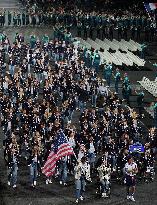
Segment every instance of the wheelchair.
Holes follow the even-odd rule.
[[[150,166],[147,166],[145,173],[145,182],[153,182],[155,177],[155,171],[154,167]]]
[[[97,183],[96,194],[98,198],[110,198],[111,194],[111,180],[110,176],[108,176],[104,178],[104,182],[106,185],[105,190],[107,191],[103,192],[103,186],[102,181],[101,183],[99,179],[98,178]]]

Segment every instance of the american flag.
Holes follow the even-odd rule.
[[[52,150],[49,155],[46,162],[45,163],[43,168],[42,169],[42,173],[48,177],[52,176],[55,173],[56,163],[58,160],[65,156],[73,155],[74,154],[73,149],[68,142],[64,133],[62,132],[64,131],[59,131],[59,132],[56,138],[52,147]]]

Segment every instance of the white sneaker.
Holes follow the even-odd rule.
[[[79,201],[79,199],[76,199],[75,203],[78,203]]]
[[[64,186],[67,186],[67,183],[64,183]]]
[[[46,181],[46,185],[48,185],[49,184],[49,180],[47,179]]]
[[[12,185],[11,184],[9,180],[8,182],[8,186]]]
[[[49,184],[52,184],[51,178],[49,181]]]
[[[61,180],[60,182],[59,182],[61,186],[63,183]]]
[[[18,186],[14,185],[13,184],[13,188],[16,188]]]
[[[83,201],[84,200],[83,196],[80,196],[80,200]]]
[[[127,200],[129,200],[131,196],[127,195]]]
[[[106,193],[102,193],[102,194],[103,199],[106,195]]]
[[[102,198],[107,198],[108,197],[106,193],[102,193]]]
[[[34,186],[36,186],[37,182],[35,180],[34,182]]]
[[[135,200],[133,196],[131,196],[130,199],[131,201],[135,202]]]

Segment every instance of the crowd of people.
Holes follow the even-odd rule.
[[[76,204],[80,200],[84,200],[86,189],[86,181],[92,182],[97,175],[98,186],[95,188],[100,195],[105,198],[109,197],[110,189],[112,189],[110,181],[113,175],[114,175],[127,185],[127,199],[134,201],[135,183],[135,176],[137,175],[146,181],[154,178],[154,158],[157,151],[157,141],[156,128],[151,128],[147,136],[143,131],[137,113],[133,110],[124,106],[116,93],[110,91],[99,75],[99,63],[100,58],[98,52],[94,50],[92,63],[87,62],[86,50],[82,49],[71,37],[68,31],[65,33],[60,33],[52,41],[46,33],[42,39],[37,38],[33,33],[30,37],[30,43],[25,42],[25,37],[17,32],[12,46],[5,32],[1,35],[0,59],[1,83],[0,103],[1,113],[1,125],[3,128],[5,139],[3,140],[4,154],[4,158],[8,171],[8,185],[14,188],[18,185],[18,169],[24,169],[21,165],[21,160],[27,160],[30,173],[30,186],[35,188],[42,172],[42,168],[49,155],[53,143],[58,133],[63,132],[68,142],[73,149],[74,155],[61,158],[58,162],[55,174],[60,184],[66,186],[70,177],[74,178],[76,191]],[[106,71],[105,78],[110,87],[110,80],[107,73],[115,73],[115,92],[118,88],[116,79],[121,79],[119,70],[113,71],[111,64],[105,66]],[[145,151],[131,151],[130,146],[138,146],[140,142]],[[130,83],[127,75],[125,75],[122,83],[128,87]],[[45,178],[46,184],[52,183],[52,177]]]
[[[107,9],[103,10],[96,11],[95,9],[89,10],[81,8],[75,4],[70,4],[67,0],[67,8],[65,3],[63,0],[63,4],[59,4],[56,0],[53,4],[53,1],[39,1],[41,4],[38,5],[38,1],[26,1],[28,7],[27,11],[23,10],[23,12],[19,11],[2,11],[0,17],[0,26],[8,26],[12,25],[16,27],[17,26],[26,26],[30,25],[35,26],[48,25],[48,26],[52,25],[54,28],[60,26],[64,27],[67,29],[71,29],[77,28],[77,35],[85,38],[89,37],[92,38],[97,37],[101,39],[108,38],[113,39],[116,31],[118,34],[118,38],[119,40],[123,38],[127,40],[131,37],[133,39],[139,41],[153,41],[156,34],[156,18],[153,14],[150,18],[144,8],[144,5],[142,10],[138,6],[134,6],[130,8],[118,9],[113,10],[112,6],[106,5]],[[42,4],[47,5],[47,9],[45,10]],[[131,36],[129,35],[131,30]]]

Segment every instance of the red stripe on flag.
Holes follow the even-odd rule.
[[[73,151],[73,150],[70,146],[66,146],[66,147],[59,149],[57,153],[57,156],[66,150],[69,150]]]
[[[46,176],[50,176],[54,174],[56,165],[56,155],[53,151],[51,152],[50,153],[44,166],[42,169],[42,173],[46,175]]]
[[[68,148],[66,149],[65,149],[58,155],[57,156],[57,160],[58,160],[63,157],[68,155],[66,154],[69,153],[67,154],[71,153],[71,156],[73,154],[73,150],[71,150]]]
[[[45,169],[51,165],[52,163],[56,162],[56,156],[55,156],[52,158],[47,160],[44,166],[44,170]]]
[[[50,165],[44,166],[42,170],[44,171],[42,172],[45,172],[50,169],[54,166],[55,166],[56,162],[56,160],[55,160],[51,163],[48,164]]]
[[[58,150],[56,154],[55,155],[54,151],[50,152],[49,156],[48,157],[46,162],[45,163],[44,167],[42,169],[42,173],[46,175],[47,177],[52,176],[55,172],[56,164],[57,160],[58,160],[63,157],[66,156],[72,155],[74,154],[73,150],[69,144],[67,143],[63,143],[65,144],[61,144],[58,148]]]
[[[41,172],[47,176],[50,174],[50,176],[54,174],[55,173],[56,163],[51,167],[48,168],[50,169],[44,170]]]

